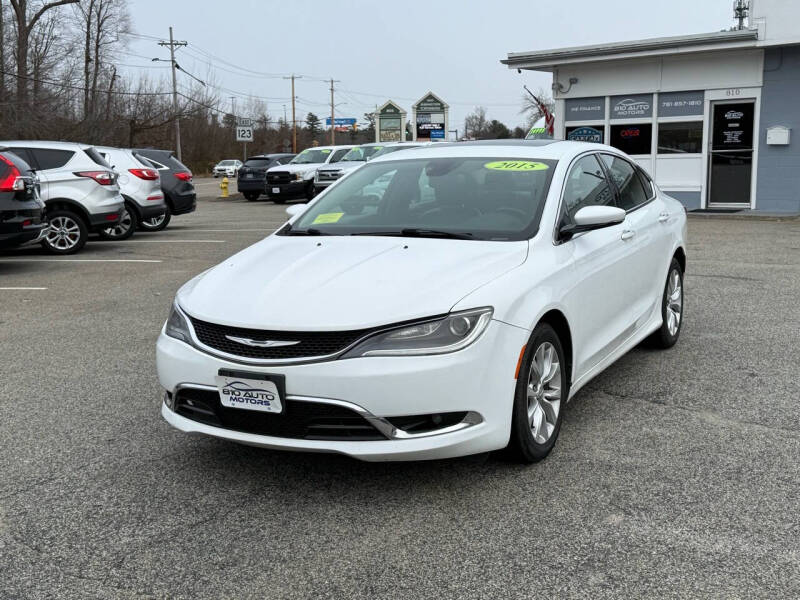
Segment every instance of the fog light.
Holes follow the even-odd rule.
[[[172,393],[168,391],[166,391],[164,397],[164,402],[166,405],[170,410],[174,410],[174,399]]]

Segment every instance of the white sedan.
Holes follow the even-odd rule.
[[[216,178],[220,176],[232,178],[237,176],[239,170],[243,165],[242,161],[229,159],[227,160],[222,160],[213,167],[212,172],[213,177]]]
[[[445,144],[375,158],[307,204],[290,206],[291,219],[275,233],[188,282],[179,291],[157,343],[158,376],[165,392],[161,415],[175,428],[266,448],[336,452],[371,461],[447,458],[509,447],[522,461],[535,462],[549,454],[560,431],[565,404],[591,379],[642,340],[666,349],[677,342],[683,318],[683,277],[686,261],[686,215],[681,203],[661,193],[648,175],[624,154],[608,146],[574,142],[510,142]]]

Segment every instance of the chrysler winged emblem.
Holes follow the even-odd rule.
[[[259,340],[247,338],[225,335],[226,338],[237,343],[254,347],[265,348],[270,348],[290,346],[300,343],[300,341],[276,340]]]

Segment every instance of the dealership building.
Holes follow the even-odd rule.
[[[555,137],[607,143],[628,153],[655,178],[661,189],[683,202],[688,209],[731,210],[800,214],[800,25],[800,3],[783,0],[750,0],[749,18],[733,30],[599,45],[510,53],[503,63],[514,69],[552,72],[555,107]]]

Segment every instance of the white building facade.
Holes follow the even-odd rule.
[[[800,126],[800,27],[789,25],[800,22],[800,3],[771,0],[752,0],[749,26],[745,29],[602,45],[509,54],[503,62],[511,68],[553,72],[556,123],[555,137],[603,142],[627,152],[655,178],[660,187],[691,209],[734,209],[776,213],[800,213],[800,140],[792,131]]]

